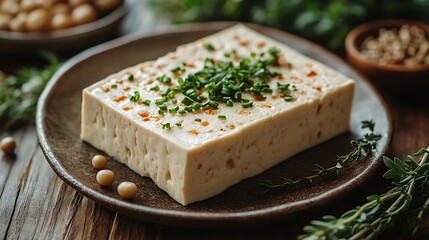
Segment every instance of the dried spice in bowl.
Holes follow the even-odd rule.
[[[414,25],[405,24],[398,28],[389,29],[383,28],[380,29],[377,36],[368,36],[362,43],[360,50],[361,55],[367,59],[383,65],[388,64],[400,64],[409,67],[413,67],[419,65],[429,64],[429,39],[425,34],[424,30]]]

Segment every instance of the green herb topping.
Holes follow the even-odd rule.
[[[129,74],[127,79],[130,81],[133,81],[134,79],[134,75],[133,74]]]
[[[140,94],[137,90],[136,92],[135,90],[134,95],[133,94],[130,98],[130,100],[135,102],[139,100],[140,100]]]
[[[212,44],[210,43],[209,43],[205,45],[205,49],[209,51],[215,51],[216,50]]]

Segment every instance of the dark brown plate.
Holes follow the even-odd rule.
[[[79,139],[80,127],[81,93],[82,89],[110,74],[137,63],[153,59],[175,49],[180,44],[190,42],[230,26],[235,23],[207,23],[178,27],[174,30],[152,35],[144,35],[128,36],[91,49],[69,60],[57,73],[50,82],[39,101],[37,116],[37,128],[40,144],[48,161],[59,177],[88,198],[122,213],[149,221],[175,225],[186,225],[195,226],[212,224],[221,225],[232,222],[239,223],[253,223],[283,217],[323,203],[344,194],[362,183],[374,172],[381,162],[381,156],[387,148],[391,134],[391,119],[383,101],[369,82],[359,75],[340,59],[322,48],[298,37],[279,31],[255,25],[248,25],[256,30],[284,43],[305,54],[324,63],[356,80],[356,89],[351,120],[351,131],[293,157],[255,177],[242,181],[215,197],[183,207],[158,188],[150,179],[141,177],[125,166],[111,159],[108,160],[108,168],[113,170],[117,176],[113,186],[107,188],[101,187],[95,181],[96,170],[92,168],[90,159],[96,154],[104,154]],[[258,183],[263,180],[277,180],[281,177],[296,179],[311,174],[315,163],[325,166],[335,165],[336,154],[346,154],[350,149],[349,140],[362,137],[365,132],[361,129],[361,121],[370,119],[376,121],[376,131],[383,136],[373,156],[348,168],[338,179],[322,182],[308,186],[299,186],[289,191],[275,192],[262,196]],[[126,180],[135,182],[139,188],[139,193],[135,199],[128,201],[120,199],[115,189],[120,182]]]

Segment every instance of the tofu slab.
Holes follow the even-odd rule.
[[[155,60],[134,66],[112,75],[83,90],[81,139],[104,151],[142,176],[149,177],[162,189],[178,202],[184,205],[210,198],[246,178],[252,177],[302,151],[325,141],[348,130],[354,87],[353,81],[320,63],[304,56],[290,48],[242,25],[237,25],[230,28],[188,44],[180,46],[175,51]],[[217,110],[207,107],[191,113],[182,114],[166,112],[161,115],[155,102],[167,88],[177,85],[177,79],[202,69],[207,57],[218,61],[232,61],[237,64],[240,58],[268,51],[272,47],[279,49],[279,65],[270,68],[281,75],[268,80],[268,84],[275,90],[271,93],[265,94],[266,100],[256,99],[252,108],[245,108],[238,102],[232,108],[220,102]],[[277,82],[297,87],[291,93],[293,101],[285,101],[282,94],[276,90]],[[155,78],[166,75],[173,80],[167,84],[161,83]],[[168,109],[180,104],[184,96],[176,93],[179,104],[167,103]],[[141,101],[130,101],[136,90],[139,92]],[[170,70],[179,66],[185,70],[178,73]],[[243,98],[254,99],[250,94],[243,94]],[[206,44],[211,44],[214,49],[208,50]],[[146,100],[151,101],[149,105],[142,104]],[[234,56],[224,54],[234,52]],[[222,114],[226,119],[218,117]]]

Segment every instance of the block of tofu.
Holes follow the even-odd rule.
[[[286,46],[242,25],[238,25],[188,44],[180,46],[175,51],[155,60],[134,66],[112,75],[83,90],[81,139],[104,151],[142,176],[149,177],[175,200],[183,205],[210,198],[246,178],[252,177],[302,151],[325,141],[348,130],[354,87],[354,82],[332,69],[297,52]],[[243,89],[234,101],[228,101],[228,97],[209,102],[211,90],[215,85],[229,77],[243,81],[237,71],[246,75],[250,70],[246,70],[246,64],[255,65],[258,61],[268,63],[268,69],[258,70],[251,78],[257,82],[258,76],[265,76],[265,86],[262,95],[254,96],[258,87],[248,80],[247,86],[235,84],[218,94],[227,94],[234,87]],[[208,78],[213,65],[228,63],[225,72]],[[190,92],[183,92],[184,86],[196,76],[201,80]],[[185,95],[193,96],[189,102]],[[207,66],[204,74],[200,72]]]

